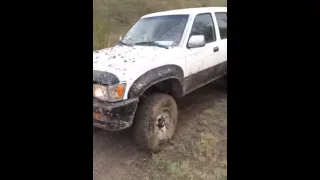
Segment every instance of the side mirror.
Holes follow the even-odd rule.
[[[192,35],[189,40],[188,45],[189,48],[193,48],[204,47],[206,43],[205,42],[205,36],[203,35]]]

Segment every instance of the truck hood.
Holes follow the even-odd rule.
[[[152,67],[156,67],[172,59],[182,57],[180,56],[184,53],[178,52],[182,49],[177,47],[167,49],[158,47],[150,46],[135,46],[131,47],[129,46],[120,45],[110,48],[108,48],[93,52],[93,70],[109,72],[115,74],[121,81],[123,80],[132,73],[142,70],[147,67],[147,68],[152,69]]]

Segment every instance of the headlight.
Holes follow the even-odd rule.
[[[122,100],[124,95],[126,84],[105,85],[96,84],[93,84],[93,97],[95,97],[101,100],[106,101],[117,101]]]
[[[102,100],[108,100],[107,87],[107,86],[102,85],[98,84],[94,84],[93,87],[93,97],[95,97]]]

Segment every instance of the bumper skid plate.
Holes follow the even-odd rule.
[[[130,99],[123,101],[114,103],[104,102],[100,101],[96,99],[93,99],[93,126],[104,129],[104,130],[113,131],[118,131],[127,128],[131,126],[133,122],[135,112],[138,105],[139,99],[137,98],[133,98],[135,99]]]

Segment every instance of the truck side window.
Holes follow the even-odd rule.
[[[220,13],[215,13],[216,18],[217,20],[220,33],[221,40],[222,39],[226,39],[227,37],[227,13],[223,12],[218,12]]]
[[[205,13],[207,14],[200,14],[196,16],[193,24],[190,36],[195,35],[204,35],[205,37],[206,43],[214,42],[216,39],[213,22],[212,17],[210,13]]]

